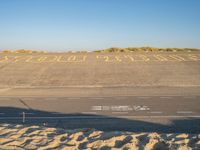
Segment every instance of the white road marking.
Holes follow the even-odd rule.
[[[159,97],[162,99],[171,99],[173,97],[161,96],[163,97]]]
[[[66,99],[82,99],[79,97],[69,97]]]
[[[128,114],[128,112],[123,112],[119,111],[121,112],[112,112],[112,114]]]
[[[146,111],[151,109],[147,106],[133,106],[133,109],[136,111]]]
[[[34,113],[24,113],[27,114],[36,114]]]
[[[90,109],[98,111],[102,110],[102,106],[92,106],[92,108]]]
[[[146,96],[140,96],[136,98],[143,99],[148,99],[152,97]]]
[[[36,113],[29,113],[25,112],[25,115],[32,115]],[[24,113],[19,113],[21,115]]]
[[[177,111],[177,113],[184,114],[190,114],[194,112],[190,111]]]
[[[164,112],[158,111],[152,111],[148,113],[157,114],[162,114]]]
[[[88,99],[105,99],[102,97],[91,97]]]
[[[56,100],[59,98],[45,98],[42,100],[53,100],[51,101]]]
[[[66,113],[58,112],[53,112],[50,114],[64,114]]]
[[[97,114],[97,112],[82,112],[80,113],[87,114]]]
[[[133,110],[132,109],[129,105],[114,105],[109,107],[111,108],[110,109],[115,112],[115,111],[117,112],[121,111],[122,112]]]
[[[195,96],[185,96],[182,98],[187,99],[195,99],[197,97]]]
[[[126,99],[128,97],[113,97],[116,99]]]

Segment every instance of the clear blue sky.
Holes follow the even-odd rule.
[[[0,0],[0,49],[21,49],[58,50],[89,50],[106,48],[111,47],[139,47],[143,46],[166,47],[189,47],[200,48],[200,0]]]

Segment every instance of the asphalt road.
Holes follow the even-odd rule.
[[[45,117],[58,117],[60,113],[61,116],[74,113],[87,114],[85,115],[91,114],[98,115],[93,117],[97,119],[99,115],[104,116],[122,117],[133,119],[133,118],[154,117],[167,117],[171,118],[178,117],[195,117],[200,118],[200,106],[199,108],[200,100],[199,102],[200,96],[123,96],[119,97],[61,97],[57,98],[47,97],[26,97],[21,98],[15,97],[16,98],[2,97],[0,99],[0,103],[1,107],[8,107],[23,108],[25,113],[27,113],[27,117],[38,117],[36,118]],[[5,110],[0,110],[1,118],[6,117],[21,117],[21,113],[10,112]],[[40,113],[35,112],[35,110],[49,112],[49,115]]]
[[[173,93],[174,89],[170,92],[169,88],[166,90],[162,89],[169,92],[151,92],[146,89],[147,93],[143,95],[139,94],[134,94],[134,92],[130,95],[123,95],[121,91],[121,96],[110,93],[110,97],[105,91],[100,94],[90,94],[78,96],[66,94],[66,96],[59,96],[49,97],[44,95],[42,96],[37,95],[29,96],[25,95],[17,96],[0,96],[0,122],[13,123],[41,124],[45,125],[69,128],[96,128],[102,130],[121,130],[150,132],[154,131],[159,132],[177,132],[200,133],[200,95],[197,93],[188,93],[182,94],[177,91]]]

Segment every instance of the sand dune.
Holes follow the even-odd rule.
[[[169,149],[185,150],[200,149],[200,134],[187,134],[173,133],[169,134],[147,133],[138,133],[117,131],[109,132],[98,131],[94,129],[85,129],[67,130],[55,128],[50,128],[39,126],[26,126],[20,125],[0,124],[0,149],[6,150],[11,150],[36,149],[40,150],[53,149],[63,150],[86,149],[99,149],[103,150],[112,149],[116,150],[121,149],[127,150],[129,149],[133,150],[142,149],[149,150],[153,149],[158,150],[158,149],[162,150]]]

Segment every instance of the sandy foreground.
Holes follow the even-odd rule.
[[[118,150],[116,149],[130,150],[128,149],[135,150],[141,149],[149,150],[153,149],[158,150],[163,150],[168,149],[175,150],[173,149],[183,150],[200,149],[200,134],[191,134],[169,133],[165,134],[151,133],[139,133],[116,131],[110,132],[106,132],[100,131],[93,129],[85,129],[67,130],[55,128],[51,128],[40,126],[29,126],[4,124],[0,124],[0,149],[16,150],[31,149],[45,150],[48,149],[68,150],[81,149],[97,149],[104,150],[111,149]]]

